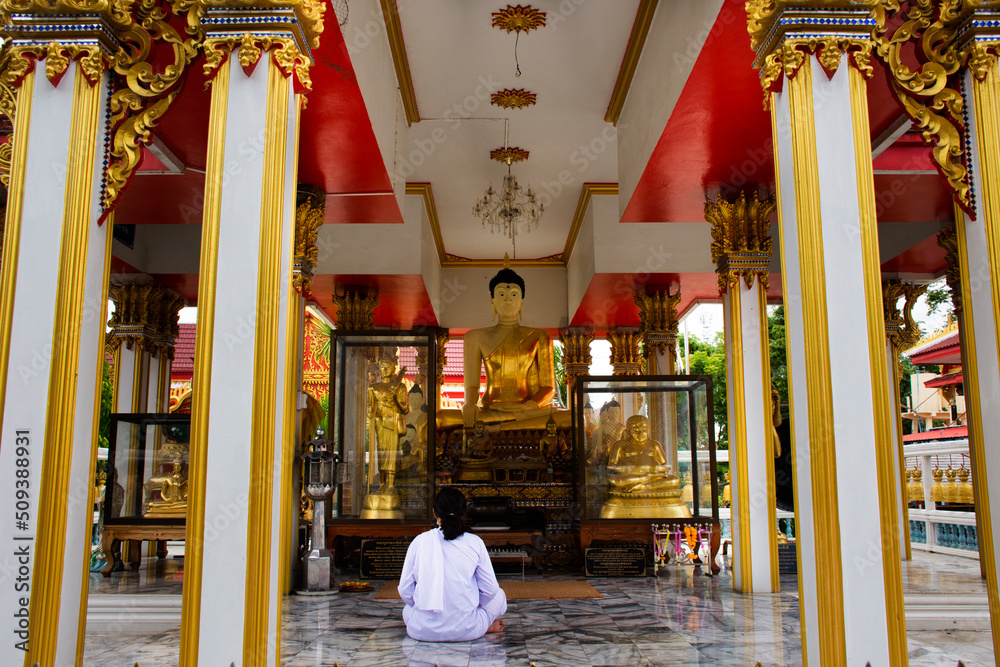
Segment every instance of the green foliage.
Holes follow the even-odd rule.
[[[114,389],[111,377],[111,365],[106,359],[103,365],[101,390],[98,435],[98,443],[99,447],[108,448],[110,439],[110,416],[113,411]]]
[[[554,344],[553,349],[556,389],[557,395],[554,401],[561,407],[565,407],[569,405],[568,394],[568,388],[566,383],[565,370],[563,360],[563,350],[561,344]]]
[[[716,427],[716,444],[718,449],[728,449],[728,419],[726,369],[725,347],[723,334],[719,333],[711,344],[694,337],[687,339],[690,358],[690,373],[694,375],[708,375],[712,377],[713,393],[713,408]],[[681,335],[679,343],[680,349],[684,349],[684,336]]]
[[[782,406],[787,406],[789,402],[788,389],[788,373],[786,347],[784,306],[779,306],[768,318],[770,363],[771,381],[779,393]],[[788,418],[789,412],[788,407],[782,407],[782,418]]]
[[[932,286],[926,292],[924,297],[928,308],[928,313],[932,314],[936,312],[940,309],[947,315],[951,315],[954,310],[950,290],[945,283],[939,283],[939,286]]]
[[[689,337],[690,369],[691,374],[712,376],[713,384],[713,408],[717,434],[716,441],[719,449],[728,449],[728,411],[726,361],[724,335],[720,332],[712,342],[705,342],[696,337]],[[779,307],[768,318],[770,366],[772,382],[778,390],[783,405],[788,405],[788,370],[786,356],[785,321],[783,306]],[[679,342],[679,349],[683,350],[684,341],[682,335]],[[788,411],[786,407],[783,411],[783,416],[787,419]]]

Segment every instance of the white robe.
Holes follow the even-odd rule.
[[[405,604],[403,615],[409,637],[425,641],[470,641],[483,636],[493,621],[507,611],[506,596],[498,584],[484,542],[477,536],[467,532],[450,541],[445,539],[440,529],[435,528],[417,536],[409,546],[402,570],[398,591]]]

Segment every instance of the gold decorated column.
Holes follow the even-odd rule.
[[[192,405],[190,473],[180,665],[281,665],[281,603],[289,551],[281,528],[291,520],[280,494],[288,488],[300,378],[301,298],[292,275],[298,274],[300,289],[308,283],[309,243],[300,242],[299,267],[296,271],[296,155],[303,95],[310,87],[311,50],[318,47],[325,5],[318,0],[269,1],[251,7],[238,0],[198,2],[197,28],[203,32],[204,72],[211,88],[195,358],[195,389]],[[261,150],[245,151],[246,137],[263,137]]]
[[[670,295],[669,290],[655,290],[650,293],[639,289],[634,296],[634,301],[639,308],[640,322],[639,332],[642,337],[643,350],[646,356],[647,375],[673,375],[676,371],[678,320],[677,306],[681,297],[680,291]],[[651,422],[663,438],[667,451],[668,463],[676,470],[680,469],[678,463],[677,402],[674,393],[663,393],[650,395],[649,417]]]
[[[677,306],[682,296],[679,291],[671,295],[668,290],[661,291],[657,290],[651,292],[641,291],[635,292],[634,301],[639,308],[640,320],[639,332],[642,337],[643,346],[646,357],[647,373],[651,375],[671,375],[675,373],[677,351],[678,319]]]
[[[894,445],[894,468],[899,484],[898,500],[900,552],[903,558],[907,560],[911,558],[908,511],[908,496],[905,479],[905,461],[902,430],[902,408],[899,388],[901,377],[900,354],[914,345],[920,337],[920,330],[912,316],[912,309],[919,297],[926,292],[928,286],[906,283],[893,279],[882,282],[885,328],[887,341],[886,347],[889,382],[888,394],[891,413],[894,417],[892,422]],[[902,299],[902,308],[898,305]]]
[[[4,226],[0,288],[0,508],[9,519],[0,525],[0,540],[11,547],[0,555],[0,570],[20,577],[18,588],[11,577],[0,589],[0,633],[4,635],[3,659],[45,666],[77,663],[83,646],[95,459],[111,237],[108,224],[101,225],[101,157],[107,125],[108,69],[117,52],[120,32],[132,23],[128,12],[103,2],[83,3],[55,0],[43,3],[0,2],[4,41],[0,70],[0,110],[13,122],[14,130],[2,152],[9,169],[1,178],[9,186]]]
[[[966,147],[963,164],[969,169],[964,190],[956,186],[956,235],[958,278],[961,289],[956,307],[961,333],[967,416],[976,506],[977,534],[983,573],[987,583],[994,648],[1000,652],[1000,576],[1000,511],[995,511],[989,499],[1000,498],[1000,413],[996,409],[1000,391],[1000,62],[997,57],[1000,52],[1000,2],[963,3],[964,15],[960,24],[947,25],[943,35],[957,39],[967,69],[960,73],[966,105],[964,110]]]
[[[720,196],[705,203],[705,218],[712,226],[712,258],[717,267],[719,289],[723,297],[725,329],[731,485],[731,513],[734,554],[734,588],[741,592],[775,592],[779,590],[775,510],[774,459],[780,452],[772,424],[770,365],[767,318],[767,289],[772,246],[769,220],[775,209],[774,196],[740,192],[732,202]]]
[[[899,548],[898,501],[889,397],[871,142],[867,103],[867,79],[872,76],[873,32],[885,25],[883,9],[891,3],[834,3],[817,0],[776,2],[753,0],[747,3],[748,25],[766,103],[771,112],[781,259],[782,291],[786,320],[803,661],[812,664],[906,665],[907,655]],[[850,523],[850,538],[843,530]]]
[[[592,358],[590,346],[594,339],[593,331],[582,329],[560,329],[559,338],[562,348],[562,357],[564,378],[568,393],[568,401],[572,409],[575,393],[574,389],[576,380],[579,376],[588,375]]]

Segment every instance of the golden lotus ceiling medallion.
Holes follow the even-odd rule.
[[[538,11],[529,5],[523,6],[519,5],[513,6],[509,5],[504,9],[492,13],[492,26],[504,30],[508,33],[526,31],[545,26],[546,22],[546,13]]]
[[[508,164],[528,160],[529,152],[518,147],[506,147],[492,150],[490,154],[491,159]]]
[[[527,91],[523,89],[505,89],[491,94],[491,104],[504,108],[511,109],[515,109],[536,104],[536,94]]]

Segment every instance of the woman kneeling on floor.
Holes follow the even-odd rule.
[[[409,545],[397,591],[404,602],[403,617],[409,637],[424,641],[468,641],[478,639],[487,633],[503,631],[505,624],[499,618],[507,609],[505,593],[499,586],[485,545],[481,538],[466,531],[464,520],[467,499],[456,489],[447,486],[437,493],[434,503],[434,514],[438,527],[418,535]]]

